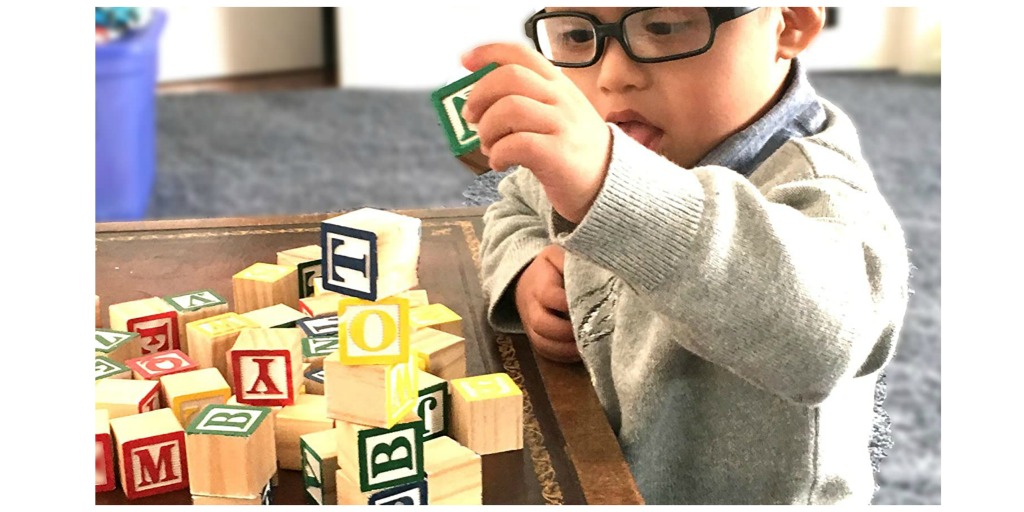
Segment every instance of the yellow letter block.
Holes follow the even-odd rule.
[[[523,413],[522,409],[523,399],[522,392],[506,373],[495,373],[484,375],[451,380],[452,400],[452,411],[450,431],[453,438],[478,454],[483,455],[519,449],[523,448]]]
[[[385,365],[403,363],[409,359],[409,341],[410,327],[408,299],[392,297],[373,302],[351,297],[338,301],[339,335],[339,360],[344,365]]]
[[[181,425],[189,425],[194,415],[208,404],[225,404],[231,394],[227,382],[216,368],[204,368],[196,370],[175,374],[166,375],[160,378],[160,383],[164,402],[174,414]]]
[[[190,347],[190,357],[200,366],[204,368],[216,368],[231,386],[228,368],[228,351],[233,346],[242,330],[248,328],[258,328],[259,324],[233,312],[223,314],[191,322],[186,325]]]

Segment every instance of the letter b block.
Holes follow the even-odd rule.
[[[186,430],[190,484],[190,490],[193,495],[204,495],[243,498],[259,495],[277,470],[273,418],[269,408],[243,405],[208,405],[196,415]]]
[[[420,219],[386,211],[369,208],[362,208],[321,222],[322,276],[323,289],[344,295],[375,301],[410,289],[418,284],[418,267],[421,225]]]
[[[451,435],[455,440],[479,454],[484,455],[519,449],[523,447],[523,393],[506,373],[495,373],[484,375],[451,380],[452,413],[450,429]]]
[[[116,443],[121,485],[128,499],[135,499],[189,488],[189,480],[184,430],[170,409],[158,409],[153,411],[112,419],[110,423]]]
[[[408,299],[393,297],[374,302],[366,301],[356,298],[341,299],[338,304],[339,335],[339,359],[342,364],[351,365],[397,364],[409,360],[410,324]]]
[[[358,484],[360,493],[388,488],[425,479],[423,452],[422,420],[411,413],[391,428],[378,428],[341,421],[336,421],[338,465],[350,481]]]

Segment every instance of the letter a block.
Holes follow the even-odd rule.
[[[137,332],[139,336],[138,342],[141,349],[140,355],[146,355],[151,353],[170,350],[181,349],[179,337],[178,322],[178,314],[174,307],[158,296],[133,301],[116,304],[109,306],[109,314],[111,329],[115,331]]]
[[[116,489],[116,482],[114,472],[114,454],[108,412],[104,409],[96,409],[95,413],[96,429],[95,435],[96,459],[96,483],[95,492],[105,492]]]
[[[339,468],[336,472],[336,502],[341,505],[425,505],[430,504],[428,497],[428,486],[426,481],[422,480],[375,491],[361,492],[358,483],[352,480]]]
[[[307,499],[311,504],[322,505],[330,505],[337,504],[336,495],[336,472],[339,468],[337,457],[337,435],[334,428],[306,434],[300,437],[300,445],[304,486]]]
[[[204,368],[202,369],[163,376],[159,380],[166,405],[182,425],[189,425],[195,414],[210,404],[225,404],[231,393],[226,381],[216,368]]]
[[[190,492],[194,495],[204,495],[241,498],[249,498],[260,494],[277,470],[274,436],[274,421],[269,408],[243,405],[208,405],[196,414],[186,430],[186,441],[190,480]]]
[[[370,208],[363,208],[325,220],[321,224],[321,243],[323,264],[322,275],[322,287],[326,290],[371,301],[375,301],[411,289],[418,284],[418,263],[420,251],[421,220],[392,212]]]
[[[471,505],[482,505],[482,461],[480,456],[468,448],[461,445],[450,437],[441,436],[424,443],[425,471],[427,475],[428,490],[432,504]]]
[[[180,350],[186,354],[190,353],[188,338],[187,324],[199,320],[223,314],[229,312],[229,307],[226,299],[209,289],[204,289],[181,294],[164,297],[164,300],[176,310],[178,315],[178,329],[180,340]]]
[[[159,382],[127,379],[105,379],[96,383],[95,396],[95,408],[107,410],[111,419],[155,410],[161,407]]]
[[[346,365],[384,365],[401,363],[409,360],[409,344],[410,326],[408,300],[403,298],[391,297],[374,302],[366,301],[356,298],[346,298],[339,301],[338,307],[339,329],[339,360]]]
[[[293,328],[260,328],[242,330],[229,353],[230,365],[236,397],[239,403],[258,406],[284,406],[293,404],[303,380],[301,370],[302,363],[301,330]]]
[[[285,266],[258,262],[235,274],[232,279],[235,312],[240,314],[272,306],[276,304],[284,304],[294,309],[298,308],[298,293],[295,282],[297,271],[294,266]]]
[[[297,270],[298,294],[300,299],[313,296],[314,292],[313,280],[321,276],[322,268],[322,252],[320,247],[316,244],[277,252],[277,264],[283,266],[294,266]]]
[[[158,380],[163,376],[187,371],[200,369],[199,365],[180,350],[173,350],[148,355],[126,361],[125,365],[132,370],[133,378],[139,380]]]
[[[496,373],[451,380],[452,400],[451,436],[457,441],[480,455],[491,454],[523,448],[523,413],[522,409],[523,399],[522,392],[506,373]]]
[[[117,331],[106,329],[95,329],[95,342],[96,340],[95,353],[96,356],[103,356],[111,360],[123,363],[129,359],[137,357],[141,354],[141,348],[138,343],[138,333],[121,331]]]
[[[421,480],[425,478],[422,433],[422,420],[411,413],[391,428],[377,428],[341,421],[336,422],[338,462],[340,468],[353,483],[357,483],[360,492],[374,491]]]
[[[448,382],[424,371],[418,371],[418,397],[415,410],[418,416],[422,418],[424,423],[423,435],[425,441],[439,437],[448,435],[451,412],[451,402]]]
[[[362,365],[358,366],[342,365],[338,358],[338,352],[324,358],[325,384],[324,392],[327,403],[327,415],[332,418],[375,427],[391,427],[411,412],[415,405],[418,392],[417,369],[412,359],[405,363],[393,365]]]
[[[153,411],[114,419],[110,421],[117,448],[121,486],[128,499],[135,499],[189,488],[189,481],[184,430],[170,409],[158,409]]]
[[[191,347],[190,357],[198,363],[202,368],[216,368],[230,384],[228,369],[228,351],[234,344],[240,332],[247,328],[259,328],[257,324],[233,312],[223,314],[189,323],[186,327]]]

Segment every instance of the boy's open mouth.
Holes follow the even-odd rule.
[[[651,123],[637,112],[630,110],[611,113],[607,116],[605,121],[616,124],[624,132],[632,138],[652,151],[656,151],[659,143],[665,132]]]

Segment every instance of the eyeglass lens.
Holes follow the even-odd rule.
[[[639,11],[627,16],[623,21],[623,36],[634,56],[640,58],[663,58],[695,51],[706,46],[711,37],[712,25],[706,9],[698,7],[666,7]],[[553,61],[564,63],[586,63],[594,59],[597,48],[596,29],[589,19],[574,14],[566,13],[538,20],[536,32],[542,55]]]

